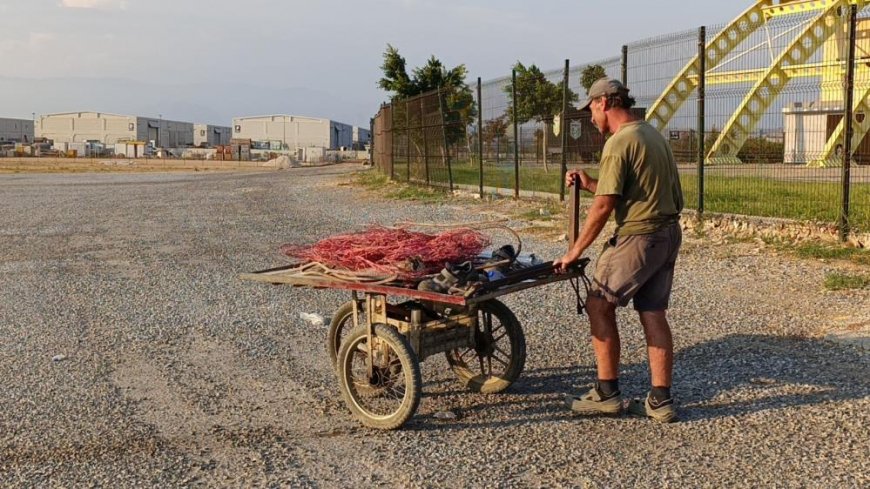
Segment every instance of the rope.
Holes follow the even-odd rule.
[[[517,245],[515,255],[519,256],[522,250],[522,239],[516,231],[505,224],[509,220],[505,219],[500,220],[477,222],[455,223],[444,224],[430,223],[419,223],[408,221],[396,223],[395,228],[412,227],[448,228],[467,229],[475,231],[490,229],[500,229],[512,234],[516,241]],[[512,260],[508,260],[500,262],[487,264],[485,268],[489,268],[506,264],[512,264],[516,257]]]
[[[362,283],[373,285],[378,285],[385,284],[396,281],[398,276],[394,274],[387,276],[364,272],[355,272],[344,270],[332,269],[319,262],[310,262],[299,267],[288,274],[294,277],[304,278],[327,279],[335,280],[343,282]]]

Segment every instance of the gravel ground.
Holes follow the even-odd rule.
[[[868,487],[870,483],[870,384],[866,351],[821,339],[831,327],[870,321],[870,291],[824,292],[824,273],[846,265],[800,261],[745,244],[715,245],[689,237],[679,263],[671,313],[677,349],[675,387],[683,422],[667,426],[636,418],[577,418],[563,409],[562,394],[582,390],[594,376],[586,319],[577,317],[569,287],[564,282],[504,297],[523,325],[529,346],[525,373],[507,393],[483,396],[461,390],[441,356],[423,363],[424,396],[416,415],[400,431],[380,432],[362,428],[343,405],[324,347],[325,329],[302,322],[300,312],[330,315],[347,297],[347,293],[277,287],[239,280],[236,274],[283,264],[277,248],[285,242],[303,243],[372,223],[460,221],[513,211],[510,201],[493,206],[461,201],[425,205],[382,200],[341,183],[350,166],[293,169],[275,173],[0,175],[0,379],[0,487],[306,486],[487,487]],[[624,394],[637,397],[645,393],[647,374],[642,332],[632,311],[621,311]],[[560,256],[565,244],[526,234],[525,247],[545,259]],[[441,420],[436,414],[450,410],[458,420]]]

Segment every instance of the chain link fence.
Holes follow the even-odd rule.
[[[616,56],[593,62],[546,71],[529,78],[526,72],[484,82],[478,80],[472,108],[444,104],[451,92],[443,90],[385,104],[375,121],[375,163],[395,180],[445,187],[471,185],[481,193],[498,192],[518,197],[535,193],[564,194],[563,175],[566,168],[584,168],[594,174],[605,139],[576,106],[586,95],[580,79],[588,66],[600,66],[607,76],[625,80],[637,102],[635,113],[658,129],[669,142],[680,170],[687,206],[700,211],[838,223],[843,240],[850,233],[870,233],[870,138],[865,137],[870,126],[870,13],[862,1],[840,0],[828,2],[804,2],[788,8],[769,1],[758,1],[731,23],[669,34],[635,42],[615,49]],[[547,90],[527,90],[531,78],[538,88],[557,89],[565,96],[560,107],[523,113],[524,106],[539,103],[527,99]]]

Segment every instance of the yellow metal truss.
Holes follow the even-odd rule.
[[[844,70],[844,61],[826,61],[824,62],[785,66],[782,68],[789,78],[827,77],[836,76],[842,77]],[[714,85],[727,85],[741,83],[756,83],[768,72],[765,68],[725,72],[707,73],[705,77],[705,84],[709,86]],[[856,58],[856,63],[865,63],[870,62],[870,57]],[[688,78],[697,85],[697,74]]]
[[[856,48],[858,56],[855,63],[855,82],[854,89],[852,153],[856,152],[858,148],[870,129],[870,59],[868,55],[870,51],[870,21],[859,19],[856,36]],[[842,118],[829,137],[820,155],[815,159],[808,162],[806,166],[825,167],[842,165],[844,121]],[[845,79],[846,61],[843,61],[841,70],[822,78],[822,86],[834,88],[822,91],[822,103],[844,105],[845,96],[842,89],[836,89]],[[847,60],[849,27],[846,22],[841,33],[842,42],[830,43],[826,47],[825,59]]]
[[[854,0],[818,1],[827,5],[824,11],[805,27],[800,33],[766,70],[743,100],[725,126],[708,153],[709,163],[740,163],[737,154],[766,111],[788,83],[791,77],[787,67],[804,64],[842,24],[843,15],[848,11],[847,7]],[[858,7],[863,7],[866,0],[857,0]]]
[[[765,23],[764,9],[769,8],[778,4],[775,0],[759,0],[722,30],[718,35],[707,44],[705,50],[707,71],[714,68],[732,51],[749,36]],[[697,87],[700,70],[700,58],[696,55],[673,80],[661,95],[650,107],[647,112],[647,121],[660,131],[664,130],[670,120]]]
[[[826,10],[832,5],[839,2],[836,0],[785,0],[775,4],[763,8],[763,14],[766,20],[778,17],[800,14],[816,11]],[[864,3],[860,0],[851,0],[850,4],[860,5]]]
[[[856,87],[855,100],[853,107],[853,132],[851,144],[852,150],[849,154],[853,154],[857,149],[870,129],[870,84],[862,87]],[[810,167],[820,167],[841,166],[843,161],[842,150],[844,127],[845,120],[841,120],[835,128],[827,141],[820,158],[806,163]],[[841,154],[837,154],[839,146]],[[864,76],[869,72],[865,71]]]

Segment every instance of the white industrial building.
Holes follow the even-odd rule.
[[[108,146],[120,142],[138,141],[153,142],[155,147],[170,148],[194,146],[194,127],[192,123],[129,115],[122,115],[97,112],[71,112],[39,116],[36,127],[36,136],[52,140],[57,144],[98,141]]]
[[[288,115],[268,115],[264,116],[237,117],[233,119],[233,137],[239,139],[251,139],[256,147],[275,150],[287,150],[296,151],[300,148],[315,148],[338,149],[342,147],[350,147],[353,142],[354,129],[350,125],[325,119]]]
[[[353,135],[352,140],[355,146],[361,147],[366,146],[371,144],[372,137],[371,130],[355,126],[353,128]]]
[[[0,118],[0,143],[8,142],[27,143],[33,142],[34,134],[34,122],[31,120],[22,119]]]
[[[232,137],[232,128],[224,126],[218,126],[203,124],[194,124],[193,130],[194,130],[193,144],[197,147],[214,147],[220,145],[229,145]]]

